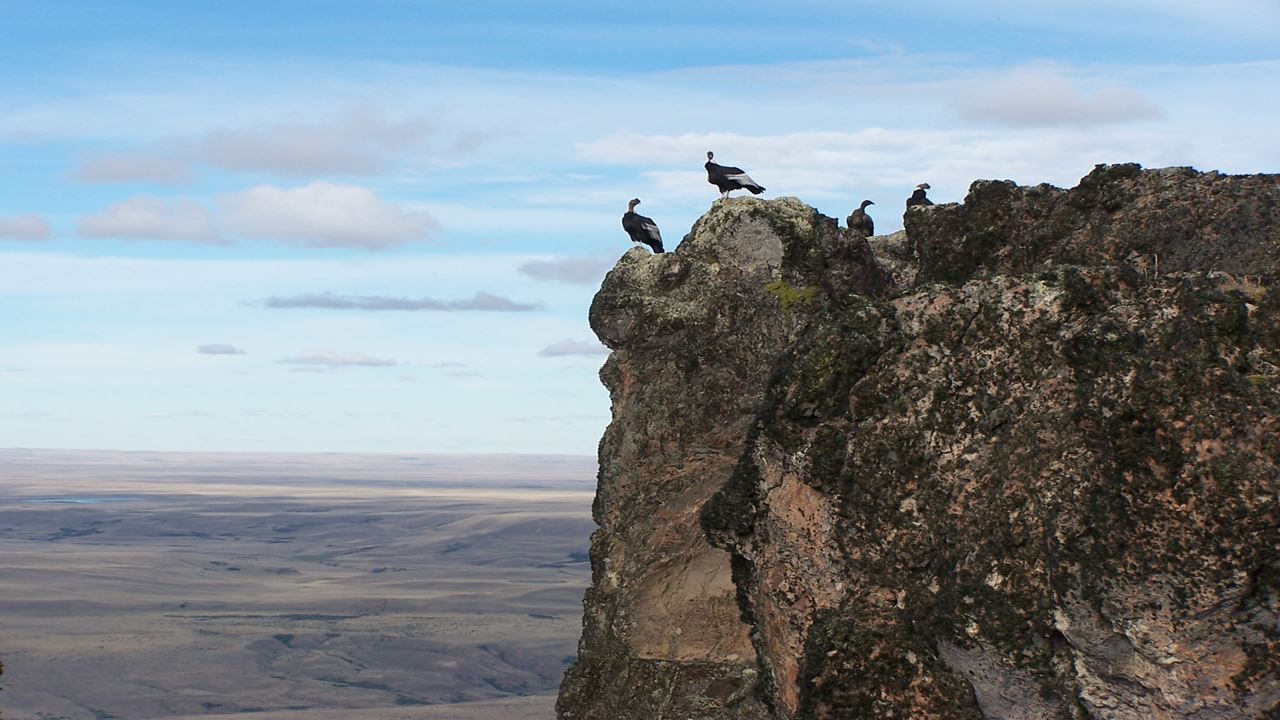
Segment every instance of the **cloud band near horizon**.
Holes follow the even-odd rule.
[[[519,302],[479,290],[473,297],[467,299],[441,300],[430,298],[410,298],[382,295],[345,295],[327,292],[302,294],[293,296],[273,296],[247,304],[276,309],[301,309],[306,308],[340,310],[376,311],[491,312],[529,312],[543,309],[543,304]]]

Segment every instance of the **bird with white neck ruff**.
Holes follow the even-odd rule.
[[[745,189],[756,195],[763,193],[765,188],[756,183],[745,171],[737,167],[719,165],[713,162],[714,155],[712,151],[708,151],[705,165],[708,175],[708,182],[718,187],[721,191],[721,198],[727,198],[732,190]]]

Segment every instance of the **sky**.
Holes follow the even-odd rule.
[[[1134,162],[1237,173],[1280,173],[1280,4],[1272,0],[1072,0],[881,3],[823,1],[458,3],[427,0],[190,0],[0,0],[0,447],[262,451],[592,453],[609,418],[609,399],[596,374],[607,354],[587,326],[587,307],[604,274],[631,245],[618,221],[633,196],[674,246],[719,195],[702,170],[706,151],[749,172],[774,197],[795,196],[839,219],[867,198],[879,232],[901,229],[902,202],[918,182],[930,182],[934,201],[959,201],[976,178],[1072,186],[1097,163]]]

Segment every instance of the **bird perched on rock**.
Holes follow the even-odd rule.
[[[641,243],[649,246],[656,254],[664,252],[662,240],[659,229],[654,221],[647,217],[637,214],[633,209],[642,201],[636,198],[629,201],[627,211],[622,217],[622,226],[634,242]]]
[[[926,197],[926,192],[931,186],[927,183],[922,183],[917,185],[913,193],[906,201],[906,207],[909,208],[915,206],[927,206],[935,204]]]
[[[727,198],[730,191],[738,189],[745,189],[756,195],[763,193],[766,189],[759,185],[744,171],[740,168],[720,165],[713,162],[714,154],[708,150],[707,155],[708,161],[704,164],[708,174],[708,182],[716,186],[721,190],[722,198]]]
[[[869,237],[874,235],[874,221],[866,212],[866,207],[875,203],[869,200],[864,200],[858,209],[854,210],[847,218],[847,227],[852,231],[864,237]]]

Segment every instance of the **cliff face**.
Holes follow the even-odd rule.
[[[1274,281],[1280,253],[1280,179],[1106,165],[1071,190],[976,182],[964,204],[911,210],[903,233],[866,242],[794,199],[718,201],[673,254],[628,253],[606,280],[592,307],[591,324],[613,352],[600,375],[612,393],[614,418],[601,443],[593,568],[578,662],[565,677],[558,708],[560,718],[1182,718],[1274,717],[1280,708],[1280,300]]]

